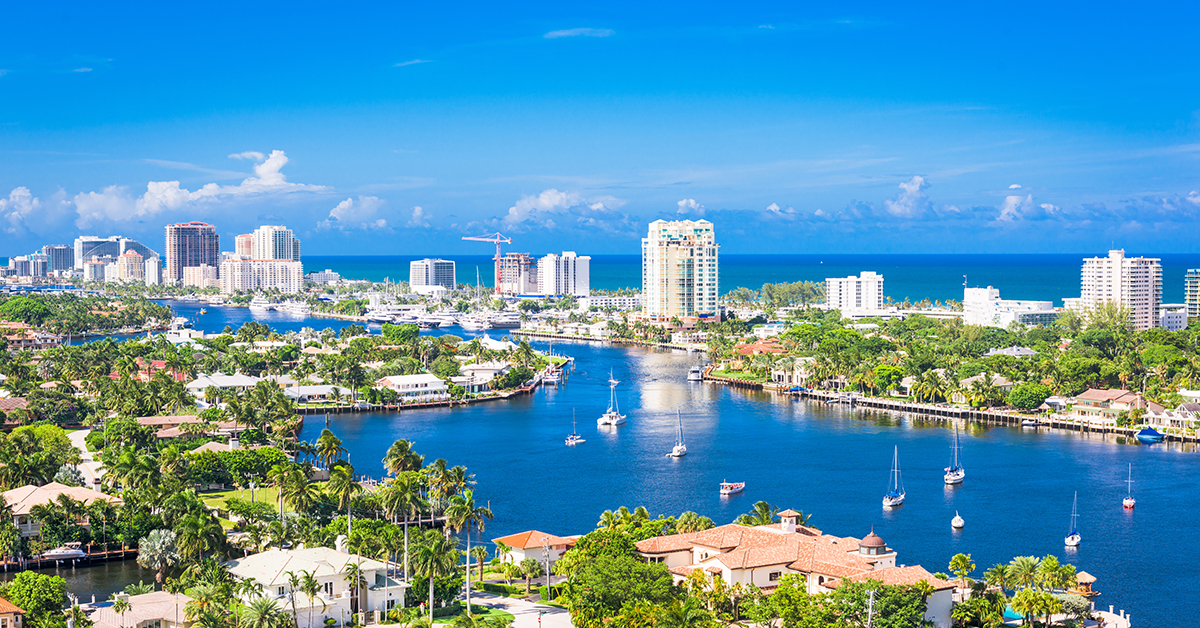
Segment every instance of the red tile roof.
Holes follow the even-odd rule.
[[[8,412],[17,409],[25,409],[28,405],[27,400],[23,397],[10,397],[8,398],[0,398],[0,411]]]
[[[7,600],[3,598],[0,598],[0,614],[19,614],[24,615],[25,611]]]
[[[517,549],[525,549],[538,548],[548,545],[552,547],[557,546],[569,546],[574,544],[573,540],[533,530],[523,532],[499,538],[493,540],[494,543],[504,542],[504,544]]]

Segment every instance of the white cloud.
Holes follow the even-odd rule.
[[[550,39],[572,37],[607,37],[616,33],[611,29],[585,28],[572,28],[574,29],[555,30],[545,34],[543,38]]]
[[[762,216],[769,220],[791,220],[799,217],[799,212],[792,207],[782,208],[776,203],[773,202],[765,208],[765,212]],[[823,215],[823,213],[818,213],[818,215]]]
[[[317,229],[335,229],[346,230],[359,229],[363,230],[384,229],[388,227],[387,221],[379,216],[379,210],[386,204],[382,199],[372,196],[359,196],[357,200],[349,198],[341,202],[331,210],[327,219],[319,222]]]
[[[402,67],[419,64],[428,63],[432,60],[418,59],[415,59],[394,64],[394,67]]]
[[[902,218],[919,218],[929,206],[928,198],[923,190],[929,185],[921,175],[914,175],[910,180],[899,184],[901,191],[894,199],[887,199],[884,204],[888,213],[894,216]]]
[[[549,188],[536,195],[523,195],[503,216],[487,221],[469,223],[466,227],[469,231],[484,228],[502,229],[508,231],[524,232],[536,229],[581,229],[593,233],[618,233],[631,235],[637,231],[631,217],[617,210],[625,204],[625,200],[610,196],[586,197],[576,192],[565,191]]]
[[[1006,197],[1004,202],[1001,206],[997,220],[1003,222],[1009,222],[1017,220],[1021,218],[1032,209],[1033,205],[1032,198],[1032,194],[1025,197],[1012,195]]]
[[[687,198],[689,199],[683,199],[677,202],[677,215],[683,216],[684,215],[693,214],[700,217],[703,217],[705,213],[705,207],[693,199]]]
[[[1194,205],[1200,206],[1200,191],[1194,190],[1190,192],[1186,198],[1187,202],[1188,202]]]
[[[763,29],[775,29],[775,26],[770,24],[762,24],[764,25],[759,25],[758,28]]]
[[[83,73],[92,72],[93,70],[92,68],[88,67],[81,67],[73,70],[74,73]]]
[[[430,225],[428,218],[421,206],[415,206],[412,211],[410,219],[406,226],[412,228],[428,228]]]
[[[1020,189],[1023,187],[1019,184],[1014,183],[1009,186],[1009,189]]]
[[[232,159],[245,160],[251,160],[257,162],[265,161],[266,157],[263,153],[255,151],[245,151],[240,153],[230,154],[228,157]]]
[[[4,232],[15,235],[27,232],[26,219],[42,207],[40,200],[33,196],[27,187],[17,187],[11,191],[7,199],[0,197],[0,215],[6,223],[4,227]]]
[[[507,227],[518,227],[530,223],[535,223],[541,221],[544,226],[553,227],[553,220],[542,216],[545,214],[556,213],[585,202],[577,192],[562,192],[552,188],[546,190],[535,196],[525,195],[510,208],[501,223]]]
[[[267,195],[282,195],[297,192],[320,192],[328,190],[325,186],[290,183],[281,171],[289,161],[283,151],[275,150],[254,166],[254,176],[245,178],[239,185],[223,185],[209,183],[194,191],[182,188],[179,181],[149,181],[145,194],[136,198],[131,196],[127,188],[120,186],[110,186],[99,192],[79,193],[74,200],[78,215],[76,227],[86,228],[105,220],[121,221],[152,216],[162,212],[182,209],[198,205],[215,203],[225,199]],[[243,158],[253,157],[248,153],[242,153]]]

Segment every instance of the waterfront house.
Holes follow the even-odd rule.
[[[203,375],[185,385],[186,389],[198,398],[203,398],[206,390],[211,387],[221,391],[230,391],[243,392],[252,388],[259,382],[259,378],[242,374],[227,375],[219,374]]]
[[[21,628],[23,624],[23,619],[25,614],[24,610],[4,598],[0,598],[0,628]]]
[[[1138,393],[1120,389],[1090,389],[1074,397],[1068,418],[1079,420],[1083,422],[1113,425],[1120,414],[1134,411],[1147,409],[1147,401]]]
[[[1200,423],[1200,403],[1189,402],[1182,404],[1174,410],[1167,410],[1156,404],[1148,403],[1148,408],[1144,418],[1149,425],[1158,428],[1195,429]]]
[[[984,357],[1005,356],[1020,358],[1032,357],[1038,353],[1028,347],[1015,346],[1001,349],[993,349],[984,354]]]
[[[71,499],[88,505],[101,500],[117,505],[123,503],[121,499],[88,488],[68,486],[54,481],[43,486],[27,485],[5,491],[3,496],[13,515],[13,522],[20,531],[22,538],[40,537],[40,524],[30,513],[35,506],[55,504],[60,495],[65,495]],[[80,523],[85,526],[89,525],[85,517]]]
[[[771,371],[771,381],[787,387],[798,386],[804,386],[812,372],[812,368],[815,358],[811,357],[796,357],[789,361],[781,360],[773,365]]]
[[[493,543],[503,543],[511,549],[502,556],[498,557],[501,562],[507,562],[519,564],[526,558],[531,558],[544,565],[548,555],[551,564],[560,559],[565,551],[574,546],[575,540],[534,530],[524,532],[493,539]]]
[[[205,423],[201,417],[194,415],[182,415],[178,416],[165,416],[141,417],[136,419],[139,425],[156,430],[156,437],[161,440],[176,438],[183,436],[188,433],[182,426],[188,424]],[[230,421],[220,421],[212,423],[214,428],[211,433],[227,435],[234,435],[247,428],[246,424],[238,425]]]
[[[281,608],[291,608],[294,602],[300,626],[319,625],[328,617],[344,622],[349,619],[351,613],[366,611],[385,611],[402,602],[408,585],[386,575],[387,566],[382,562],[337,549],[325,547],[311,547],[302,549],[273,549],[225,563],[233,576],[253,580],[262,586],[265,595],[276,600]],[[311,573],[320,584],[320,592],[311,600],[302,592],[291,588],[289,574]],[[357,565],[366,583],[356,595],[346,577],[353,565]],[[338,546],[344,546],[344,537],[340,537]]]
[[[98,602],[89,614],[94,628],[189,628],[194,623],[186,617],[185,608],[192,598],[181,593],[170,593],[166,591],[156,591],[136,596],[118,592],[115,597],[129,603],[129,610],[123,613],[116,612],[113,608],[115,601]]]
[[[433,374],[413,374],[411,375],[394,375],[384,377],[377,381],[376,386],[393,390],[402,402],[419,402],[444,400],[449,398],[448,384]]]
[[[778,338],[772,337],[750,343],[737,345],[735,348],[736,353],[741,356],[746,357],[765,354],[770,355],[777,355],[786,353],[786,349],[782,346]]]
[[[497,360],[473,364],[464,364],[460,365],[460,373],[464,376],[472,378],[476,380],[490,381],[496,377],[504,375],[510,370],[511,366],[509,363]]]
[[[981,373],[974,376],[959,381],[959,389],[952,394],[951,400],[953,403],[964,404],[968,403],[968,394],[970,389],[976,382],[984,380],[986,373]],[[1014,382],[998,374],[991,374],[990,384],[997,393],[1006,396],[1016,384]]]
[[[23,350],[40,350],[57,347],[63,344],[64,338],[58,335],[35,329],[26,323],[13,321],[0,321],[0,334],[7,342],[7,349],[13,353]]]
[[[939,628],[951,627],[953,584],[939,579],[920,567],[897,566],[897,553],[873,532],[862,539],[829,535],[815,528],[798,524],[800,514],[790,509],[779,513],[780,523],[760,526],[725,525],[698,532],[655,537],[636,543],[637,551],[649,561],[664,564],[679,583],[699,572],[707,579],[721,578],[727,585],[743,584],[756,586],[765,591],[773,590],[784,574],[797,574],[805,576],[808,593],[817,594],[833,590],[845,579],[875,579],[890,584],[912,585],[923,579],[935,589],[929,598],[925,618]]]
[[[340,386],[320,384],[321,385],[300,385],[283,388],[284,395],[298,403],[324,403],[332,400],[335,388],[339,398],[344,401],[352,400],[355,396],[354,389],[344,386]]]

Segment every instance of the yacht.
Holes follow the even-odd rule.
[[[176,317],[171,320],[170,327],[174,329],[185,328],[191,328],[193,325],[190,319],[186,317]]]
[[[898,465],[898,445],[894,450],[894,455],[891,473],[889,492],[883,497],[882,501],[883,507],[894,507],[902,505],[904,502],[906,494],[902,484],[901,475]]]
[[[613,378],[611,370],[610,371],[610,378],[608,381],[610,388],[610,402],[607,410],[597,421],[598,425],[616,426],[625,423],[626,419],[625,415],[620,414],[619,409],[615,395],[615,389],[619,382]]]
[[[48,560],[71,560],[85,557],[87,554],[81,548],[81,542],[70,542],[62,546],[42,553],[42,558]]]
[[[964,519],[960,516],[957,510],[955,515],[952,519],[951,524],[952,528],[957,529],[961,529],[964,527],[965,523]]]
[[[965,471],[959,459],[959,454],[961,447],[957,430],[957,426],[955,424],[953,443],[951,447],[952,451],[951,465],[945,468],[944,480],[945,484],[950,485],[961,484],[965,477]]]
[[[420,329],[437,329],[441,324],[441,319],[437,317],[426,315],[417,317],[416,323]]]
[[[1081,543],[1081,536],[1078,531],[1077,522],[1078,518],[1077,507],[1077,491],[1074,496],[1069,532],[1064,541],[1066,547],[1078,547]]]
[[[566,445],[571,446],[587,442],[577,432],[575,416],[575,413],[573,409],[573,417],[572,421],[573,427],[572,433],[566,438]]]
[[[467,316],[459,319],[458,324],[464,331],[482,331],[491,328],[491,323],[487,320],[481,317],[475,316]]]
[[[276,309],[274,304],[272,303],[264,297],[260,296],[256,296],[250,301],[249,306],[250,309],[256,311],[273,311]]]
[[[731,483],[724,480],[720,485],[720,494],[724,496],[740,493],[745,489],[745,482],[735,482]]]
[[[703,368],[699,365],[690,367],[687,377],[687,381],[691,382],[696,381],[703,381]]]
[[[521,327],[521,322],[518,314],[507,312],[499,312],[491,314],[487,319],[492,328],[503,329],[517,329]]]
[[[666,454],[669,457],[680,458],[687,454],[687,449],[683,441],[681,417],[677,408],[677,440],[675,445],[670,453]]]

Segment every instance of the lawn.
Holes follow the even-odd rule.
[[[474,613],[474,616],[479,618],[498,619],[502,620],[502,625],[507,625],[507,622],[511,622],[515,620],[515,615],[495,608],[485,607],[486,611]],[[444,617],[435,618],[434,625],[448,626],[452,624],[454,619],[463,613],[461,613]],[[478,607],[480,605],[472,603],[472,606]]]
[[[246,501],[251,501],[251,490],[247,489],[235,490],[208,492],[199,494],[201,498],[208,506],[224,509],[229,498],[234,497]],[[278,488],[271,486],[263,486],[253,490],[254,502],[264,502],[278,506]],[[290,510],[285,504],[285,510]]]
[[[741,371],[735,371],[718,370],[710,372],[711,376],[734,379],[763,383],[768,381],[766,377],[755,375],[749,372]]]

